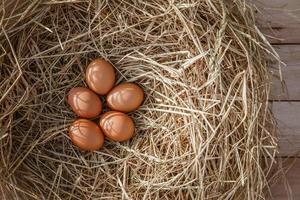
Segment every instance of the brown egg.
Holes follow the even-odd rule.
[[[129,140],[134,134],[134,123],[132,119],[127,115],[123,113],[115,111],[111,111],[106,113],[100,118],[100,126],[105,136],[114,141],[120,141],[118,142]]]
[[[95,93],[90,90],[86,88],[80,87],[75,87],[77,88],[73,88],[69,91],[68,98],[68,102],[74,112],[79,116],[85,118],[92,118],[97,116],[101,113],[102,109],[102,104],[100,99]]]
[[[89,120],[85,119],[78,119],[70,126],[69,131],[69,135],[73,143],[81,149],[84,150],[92,151],[100,149],[103,145],[104,143],[104,136],[99,126],[95,123]]]
[[[93,60],[88,66],[86,70],[86,82],[90,89],[97,93],[101,95],[105,95],[106,94],[111,90],[115,83],[115,72],[114,68],[110,63],[103,59],[98,58],[98,59]]]
[[[124,112],[130,112],[138,108],[142,103],[144,99],[144,93],[142,89],[138,85],[131,83],[124,83],[117,86],[111,90],[107,96],[107,106],[113,110]]]

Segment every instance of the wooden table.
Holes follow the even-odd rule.
[[[257,6],[260,11],[257,15],[259,26],[263,33],[267,35],[269,40],[280,56],[282,60],[286,65],[282,67],[283,75],[288,93],[283,91],[279,80],[274,76],[271,99],[273,113],[277,120],[280,132],[279,137],[280,152],[279,156],[283,158],[287,163],[282,164],[287,170],[290,165],[290,170],[288,170],[286,178],[282,179],[271,187],[274,200],[287,200],[291,199],[296,200],[300,199],[300,120],[300,0],[251,0]],[[276,75],[276,72],[271,65],[271,71],[272,69]],[[291,162],[295,163],[291,166]]]

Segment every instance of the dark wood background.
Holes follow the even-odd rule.
[[[272,109],[277,121],[280,131],[279,135],[280,155],[284,161],[283,166],[287,173],[286,178],[282,179],[271,187],[274,200],[300,200],[300,156],[299,152],[300,148],[300,0],[251,0],[261,12],[257,13],[258,25],[260,29],[267,37],[281,58],[281,60],[287,65],[282,65],[283,76],[286,86],[288,92],[282,90],[281,82],[276,77],[277,71],[270,66],[275,75],[273,80],[271,100],[272,104]]]

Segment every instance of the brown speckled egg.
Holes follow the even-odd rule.
[[[132,119],[127,115],[123,113],[114,111],[112,111],[105,113],[100,119],[100,126],[105,136],[114,141],[120,141],[118,142],[129,140],[134,134],[134,123]]]
[[[97,116],[101,113],[102,109],[102,104],[100,99],[95,93],[90,90],[86,88],[81,87],[77,87],[71,89],[68,94],[68,102],[74,112],[79,116],[85,118],[92,118]]]
[[[111,90],[107,96],[107,103],[108,107],[112,109],[112,110],[124,112],[130,112],[137,109],[142,103],[144,99],[144,93],[141,87],[133,83],[122,83]]]
[[[73,143],[81,149],[83,150],[92,151],[100,149],[103,146],[104,142],[104,136],[99,126],[95,123],[89,120],[85,119],[79,119],[72,123],[72,124],[69,129],[69,135]]]
[[[93,60],[88,66],[86,70],[86,82],[90,89],[97,93],[101,95],[105,95],[106,94],[111,90],[115,83],[115,71],[113,66],[107,61],[103,59],[98,58],[98,59]]]

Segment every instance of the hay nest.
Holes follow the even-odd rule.
[[[270,88],[270,75],[267,68],[268,58],[274,54],[270,46],[256,27],[252,8],[243,1],[201,0],[178,1],[152,0],[143,1],[135,0],[91,1],[84,0],[62,1],[6,1],[2,4],[0,69],[1,125],[0,188],[3,199],[152,199],[264,199],[267,193],[268,177],[277,149],[276,131],[273,119],[268,107],[268,99]],[[66,94],[72,87],[85,85],[83,72],[90,60],[97,57],[103,57],[111,61],[118,71],[118,82],[136,82],[144,88],[147,96],[143,106],[131,115],[136,122],[136,135],[131,141],[123,143],[106,142],[104,148],[94,153],[79,151],[70,141],[67,131],[69,125],[76,117],[66,103]]]

